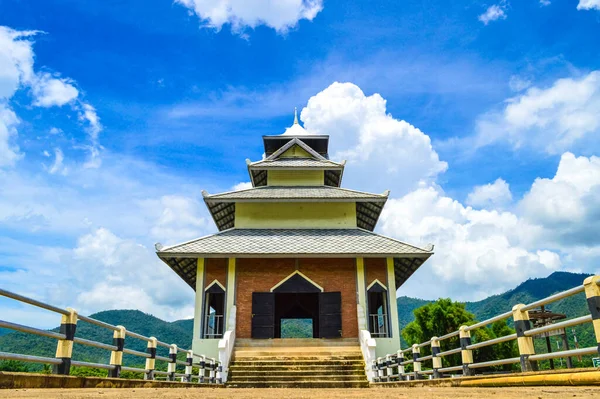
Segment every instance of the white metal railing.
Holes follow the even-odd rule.
[[[371,337],[376,338],[385,338],[389,337],[388,322],[387,314],[369,314],[369,330],[371,334]]]
[[[205,321],[203,338],[210,339],[215,339],[223,337],[224,329],[224,316],[222,315],[210,314],[205,316]]]
[[[0,320],[0,328],[6,328],[30,334],[52,338],[58,340],[55,358],[4,352],[0,352],[0,360],[13,360],[53,365],[53,374],[69,375],[72,366],[98,368],[108,370],[108,377],[119,378],[122,371],[138,372],[143,374],[145,380],[154,380],[158,376],[165,376],[167,380],[173,381],[180,377],[182,382],[190,382],[194,379],[201,383],[205,382],[206,371],[209,373],[208,383],[221,383],[221,372],[222,368],[218,360],[195,354],[190,350],[183,349],[174,344],[169,344],[158,340],[154,337],[149,337],[127,330],[122,326],[116,326],[79,314],[72,308],[63,309],[0,288],[0,295],[24,303],[38,307],[61,315],[60,333],[48,331]],[[110,364],[95,363],[72,360],[73,344],[75,343],[111,351],[111,357]],[[78,321],[82,321],[113,331],[113,344],[107,344],[75,336]],[[122,365],[123,353],[145,358],[145,368],[126,367]],[[147,342],[147,348],[146,352],[137,351],[129,348],[124,348],[127,336]],[[156,360],[167,361],[167,371],[156,370]],[[157,346],[169,349],[169,357],[157,355]],[[186,354],[186,360],[179,360],[176,355],[181,352]],[[199,375],[193,375],[193,366],[199,366]],[[184,373],[178,372],[177,366],[184,366]],[[198,362],[194,358],[203,360]]]
[[[222,371],[221,376],[223,384],[228,380],[229,366],[232,356],[235,343],[236,317],[236,306],[232,306],[229,312],[227,327],[227,330],[224,334],[222,339],[218,341],[219,359],[220,363],[222,366]]]
[[[371,359],[371,369],[375,381],[379,382],[417,378],[430,374],[433,378],[443,378],[445,373],[462,372],[462,376],[471,376],[476,369],[494,366],[519,363],[522,371],[531,371],[537,369],[537,361],[565,357],[598,354],[600,350],[600,276],[592,276],[585,279],[582,285],[547,297],[531,303],[515,305],[511,311],[506,312],[469,326],[462,326],[459,330],[451,332],[440,337],[433,337],[428,341],[413,345],[409,348],[375,359]],[[533,339],[535,335],[591,322],[594,329],[597,346],[540,354],[535,353]],[[532,329],[528,311],[580,293],[585,292],[590,314]],[[473,351],[481,348],[514,340],[518,341],[519,357],[474,363],[473,358]],[[513,317],[516,333],[476,343],[471,343],[471,331]],[[443,358],[460,352],[462,362],[461,366],[442,367]],[[440,342],[458,336],[460,340],[460,347],[440,352]],[[421,356],[419,350],[424,347],[430,347],[431,355]],[[422,362],[431,362],[431,369],[421,371]],[[413,365],[413,372],[409,373],[405,372],[404,365]],[[409,359],[405,359],[405,353]]]
[[[374,372],[371,367],[372,362],[376,359],[376,341],[371,336],[370,332],[366,329],[365,314],[363,307],[358,303],[357,310],[360,332],[359,330],[359,342],[361,350],[365,364],[365,372],[369,381],[371,382],[375,380]]]

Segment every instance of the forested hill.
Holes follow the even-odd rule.
[[[528,303],[581,284],[587,275],[564,272],[556,272],[545,278],[529,279],[515,288],[502,294],[492,296],[480,301],[466,303],[466,308],[474,314],[479,321],[510,310],[517,303]],[[145,313],[135,310],[111,310],[94,314],[90,317],[115,325],[124,325],[130,330],[146,336],[154,336],[164,342],[177,344],[187,348],[191,348],[193,321],[189,320],[181,320],[173,322],[167,322]],[[53,357],[56,348],[54,340],[21,333],[10,333],[0,337],[0,351]],[[571,317],[579,316],[587,314],[587,305],[584,294],[582,293],[549,306],[552,311],[564,313]],[[430,302],[425,300],[400,296],[397,300],[401,329],[414,319],[413,310]],[[78,322],[77,336],[84,338],[107,343],[112,343],[112,335],[110,331],[82,322]],[[76,344],[74,351],[74,359],[93,362],[108,363],[109,352]],[[146,343],[129,337],[125,340],[128,348],[145,352]],[[589,338],[585,329],[579,337],[582,345],[590,339],[593,345],[591,334]],[[127,364],[140,363],[140,359],[126,355],[125,360]]]

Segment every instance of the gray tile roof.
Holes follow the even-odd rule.
[[[311,158],[279,158],[275,160],[263,160],[250,163],[249,167],[254,169],[279,168],[343,168],[343,164],[327,160],[319,160]]]
[[[221,202],[225,201],[244,200],[277,200],[281,199],[286,201],[317,200],[323,199],[336,201],[357,200],[378,201],[385,202],[389,193],[379,194],[368,193],[335,187],[325,186],[291,186],[287,187],[281,186],[265,186],[231,192],[209,195],[203,192],[205,201],[217,201]]]
[[[158,254],[163,259],[171,257],[231,257],[276,256],[286,255],[295,256],[331,256],[336,257],[378,256],[411,257],[428,258],[433,252],[413,246],[394,239],[361,229],[231,229],[219,233],[162,249]]]

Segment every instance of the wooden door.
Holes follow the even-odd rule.
[[[338,338],[342,337],[341,297],[341,292],[325,292],[319,294],[319,338]]]
[[[256,292],[252,294],[252,319],[251,338],[274,338],[274,327],[275,297],[274,293],[262,293]]]

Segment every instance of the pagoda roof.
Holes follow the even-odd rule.
[[[271,160],[267,159],[249,163],[247,167],[254,169],[276,169],[280,168],[285,169],[289,168],[302,169],[304,168],[309,169],[317,168],[318,169],[343,169],[346,164],[336,162],[326,159],[302,158],[276,158],[278,159]]]
[[[302,258],[328,257],[336,258],[377,257],[394,257],[394,263],[396,286],[402,285],[420,266],[426,260],[433,254],[433,250],[421,248],[359,228],[352,229],[231,229],[176,245],[162,248],[156,254],[193,288],[195,288],[197,258],[224,258],[228,257],[245,258],[283,258],[287,257]]]
[[[262,202],[271,200],[275,201],[284,200],[287,202],[334,202],[363,201],[386,202],[389,195],[389,190],[382,194],[374,194],[337,187],[325,186],[265,186],[210,195],[203,190],[203,194],[205,202],[225,202],[258,201]]]

